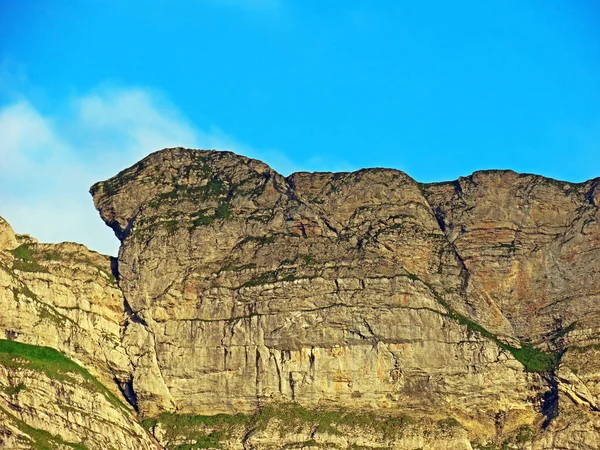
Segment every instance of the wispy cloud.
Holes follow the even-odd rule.
[[[6,218],[17,232],[28,233],[45,242],[73,241],[80,242],[95,250],[115,255],[118,248],[118,241],[97,215],[88,192],[89,186],[95,182],[109,177],[155,150],[166,147],[181,146],[185,147],[226,149],[265,160],[284,173],[297,169],[293,163],[276,151],[258,150],[239,142],[216,127],[205,130],[198,129],[172,105],[155,92],[138,88],[118,88],[105,86],[84,95],[71,99],[65,112],[55,116],[44,115],[29,101],[23,98],[0,108],[0,201],[0,215]]]

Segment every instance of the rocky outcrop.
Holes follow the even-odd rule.
[[[0,447],[5,448],[28,448],[103,449],[107,448],[122,449],[155,449],[159,448],[140,425],[128,407],[85,370],[55,350],[47,347],[32,346],[11,341],[0,341]]]
[[[11,250],[18,246],[17,239],[14,232],[11,227],[4,219],[0,217],[0,251],[4,251]]]
[[[529,448],[592,448],[597,439],[598,369],[588,358],[598,350],[599,242],[598,179],[579,185],[505,171],[478,172],[457,182],[422,185],[397,170],[369,169],[351,173],[297,173],[285,178],[261,162],[225,152],[187,150],[178,148],[155,153],[111,179],[91,188],[100,215],[122,241],[117,264],[128,316],[120,342],[131,362],[132,386],[140,413],[151,418],[166,412],[177,415],[245,414],[252,417],[271,405],[293,403],[312,411],[345,411],[434,422],[451,420],[466,432],[472,446],[506,442]],[[238,443],[259,439],[257,428],[250,428]],[[578,419],[563,421],[570,410]]]
[[[599,322],[600,279],[597,275],[600,250],[600,223],[598,219],[598,207],[594,200],[596,182],[574,184],[556,181],[533,175],[522,175],[507,171],[476,172],[453,183],[444,183],[425,186],[425,195],[432,206],[442,229],[460,257],[469,275],[467,293],[470,298],[480,299],[482,313],[478,315],[479,321],[494,330],[500,330],[492,317],[485,317],[486,304],[492,303],[511,326],[507,330],[512,336],[550,348],[559,344],[559,340],[567,336],[568,344],[574,345],[585,332],[594,332]],[[577,329],[579,333],[565,333]]]
[[[74,243],[41,244],[28,235],[18,235],[0,218],[0,416],[0,448],[100,449],[211,448],[238,449],[312,448],[475,449],[596,449],[600,440],[600,179],[575,184],[507,171],[478,172],[454,182],[421,184],[395,169],[368,169],[350,173],[296,173],[284,178],[263,163],[230,153],[176,148],[159,151],[90,190],[101,216],[122,242],[118,259],[100,255]]]
[[[159,447],[139,424],[136,413],[128,401],[135,403],[130,387],[132,369],[130,361],[121,343],[121,334],[126,318],[123,298],[112,272],[110,258],[93,252],[78,244],[40,244],[29,236],[16,235],[5,221],[0,219],[0,299],[0,366],[0,448],[28,448],[151,449]]]
[[[155,419],[149,419],[144,422],[156,437],[168,448],[189,445],[197,445],[206,448],[224,448],[233,449],[252,448],[269,449],[292,448],[331,448],[424,449],[436,449],[471,450],[472,446],[465,431],[452,419],[437,421],[424,419],[417,422],[406,416],[382,416],[371,413],[354,414],[342,411],[331,411],[307,410],[295,404],[280,404],[275,407],[264,407],[258,414],[251,416],[238,415],[230,416],[189,417],[184,420],[174,415],[164,414]]]
[[[54,244],[34,244],[29,237],[26,242],[21,244],[11,251],[0,254],[0,308],[11,313],[0,315],[0,338],[15,340],[26,343],[54,348],[86,367],[117,395],[122,395],[114,382],[115,378],[125,387],[130,380],[131,368],[130,361],[121,343],[121,329],[126,318],[123,305],[124,301],[111,270],[110,258],[90,251],[81,245],[72,243]]]

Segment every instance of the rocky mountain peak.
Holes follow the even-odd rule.
[[[268,404],[293,401],[310,408],[325,404],[356,410],[454,412],[466,424],[496,419],[499,409],[524,412],[521,420],[541,413],[549,424],[557,407],[558,370],[571,356],[569,349],[587,345],[599,318],[595,304],[600,288],[596,275],[600,233],[596,200],[597,180],[577,184],[509,171],[481,171],[453,182],[421,184],[396,169],[366,169],[350,173],[295,173],[285,178],[262,163],[229,153],[167,148],[91,189],[96,205],[104,219],[123,241],[119,258],[120,284],[129,305],[154,338],[145,352],[156,356],[133,363],[153,383],[137,390],[140,409],[151,415],[169,409],[192,414],[253,412]],[[497,380],[494,393],[462,404],[466,393],[486,390],[481,381],[487,377]],[[478,368],[473,375],[463,371],[471,363]],[[538,400],[523,403],[524,396]]]
[[[480,171],[447,183],[420,183],[398,170],[379,168],[340,173],[295,173],[285,178],[263,163],[229,152],[174,148],[158,151],[90,190],[102,218],[121,240],[118,260],[94,253],[75,243],[41,244],[29,236],[17,235],[0,219],[0,308],[0,370],[0,444],[12,448],[257,448],[529,449],[595,449],[600,439],[600,278],[600,179],[575,184],[506,170]]]

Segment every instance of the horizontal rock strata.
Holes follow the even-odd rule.
[[[577,185],[508,171],[479,172],[451,183],[420,184],[401,172],[389,169],[367,169],[351,173],[297,173],[285,178],[260,162],[226,152],[175,149],[159,151],[90,190],[101,216],[122,241],[119,257],[119,277],[130,318],[122,340],[133,365],[133,385],[140,412],[149,418],[167,412],[183,415],[254,414],[269,405],[292,402],[308,409],[335,409],[441,420],[453,417],[475,440],[500,442],[526,425],[547,437],[535,439],[544,446],[558,414],[576,404],[587,415],[583,423],[593,423],[598,402],[597,368],[585,362],[597,346],[600,244],[598,179]],[[579,442],[592,442],[596,432],[591,425]]]
[[[508,171],[483,171],[453,182],[423,184],[394,169],[366,169],[351,173],[296,173],[284,178],[263,163],[227,152],[173,148],[156,152],[112,178],[91,187],[95,206],[122,243],[118,258],[105,257],[74,243],[42,244],[30,236],[17,234],[0,218],[0,447],[13,449],[277,449],[281,448],[502,449],[597,449],[600,435],[600,179],[577,184]]]

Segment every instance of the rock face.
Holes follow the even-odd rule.
[[[121,344],[121,332],[126,319],[121,292],[112,273],[110,258],[90,251],[78,244],[39,244],[28,236],[16,235],[4,220],[0,219],[0,288],[0,409],[0,448],[30,448],[149,449],[160,448],[140,425],[134,411],[121,391],[129,395],[132,370],[130,359]]]
[[[199,443],[173,425],[178,415],[246,414],[256,424],[264,408],[291,403],[308,411],[335,411],[391,417],[410,417],[421,423],[452,424],[453,432],[429,430],[414,441],[373,437],[371,443],[349,439],[354,434],[344,418],[329,427],[300,427],[295,441],[283,441],[272,433],[262,437],[265,427],[241,424],[218,430],[227,448],[281,448],[282,444],[333,447],[379,446],[397,448],[478,448],[476,443],[531,448],[596,448],[599,437],[600,364],[598,360],[600,272],[600,180],[574,184],[506,171],[479,172],[455,182],[422,185],[397,170],[369,169],[351,173],[297,173],[285,178],[260,162],[226,152],[175,149],[158,151],[109,180],[92,186],[91,193],[102,218],[122,241],[117,264],[127,320],[123,322],[119,344],[127,357],[110,367],[134,393],[139,413],[154,418],[152,433],[166,445]],[[319,436],[342,436],[346,439],[323,442]]]
[[[41,244],[29,236],[18,234],[0,217],[0,448],[21,449],[277,449],[282,448],[501,449],[597,449],[600,436],[600,179],[575,184],[507,171],[478,172],[454,182],[421,184],[397,170],[367,169],[352,173],[297,173],[285,178],[260,162],[230,153],[176,148],[159,151],[90,190],[101,216],[122,241],[118,259],[100,255],[74,243]]]
[[[159,448],[137,422],[130,409],[82,368],[49,347],[31,346],[10,341],[1,341],[0,349],[0,447],[13,449],[44,448],[134,449],[155,449]]]
[[[12,228],[4,219],[0,217],[0,251],[12,250],[18,246],[16,237]]]

